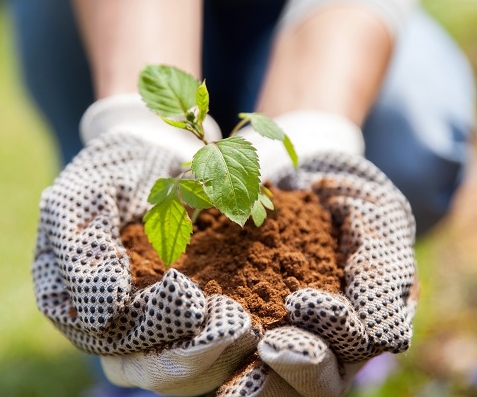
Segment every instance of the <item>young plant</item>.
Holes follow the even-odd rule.
[[[203,122],[209,110],[209,95],[205,82],[200,82],[191,75],[175,67],[164,65],[149,65],[141,72],[139,82],[139,91],[146,104],[168,124],[188,131],[203,142],[204,146],[196,152],[191,161],[177,178],[160,178],[152,187],[148,200],[154,206],[144,215],[145,231],[155,250],[166,265],[170,265],[184,252],[193,231],[192,222],[186,208],[190,207],[196,211],[194,219],[200,210],[215,207],[228,218],[242,226],[251,216],[257,228],[263,223],[267,215],[266,208],[273,210],[270,191],[260,184],[260,167],[256,150],[249,141],[234,134],[245,124],[250,123],[255,131],[265,137],[283,142],[295,167],[298,160],[292,144],[288,137],[275,122],[259,113],[239,113],[240,121],[231,133],[229,137],[216,142],[207,142],[204,135]]]

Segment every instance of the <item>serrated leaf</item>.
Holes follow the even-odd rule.
[[[201,183],[195,180],[189,179],[181,179],[179,182],[179,187],[181,196],[183,201],[189,206],[193,208],[201,209],[209,208],[213,206],[208,197],[205,193]]]
[[[261,135],[270,139],[282,141],[287,152],[295,168],[298,166],[298,157],[292,142],[282,129],[278,125],[275,121],[259,113],[240,113],[239,117],[245,120],[249,120],[254,130],[258,132]]]
[[[188,110],[195,105],[196,93],[199,86],[199,81],[191,75],[181,70],[171,66],[165,65],[149,65],[140,73],[139,84],[139,92],[149,108],[157,112],[160,116],[167,117],[176,116],[180,115],[185,116]]]
[[[250,215],[252,206],[258,197],[260,177],[258,157],[255,149],[250,142],[241,137],[230,137],[220,141],[210,143],[199,150],[194,156],[192,163],[192,171],[197,179],[202,183],[205,192],[214,206],[230,219],[243,226]]]
[[[201,124],[204,120],[209,110],[209,94],[204,80],[199,86],[197,90],[196,97],[196,101],[198,109],[197,122]]]
[[[252,219],[254,223],[257,227],[260,227],[263,223],[267,216],[267,214],[264,206],[260,200],[257,200],[253,205],[251,213]]]
[[[243,119],[249,120],[254,130],[258,132],[261,135],[268,138],[276,140],[283,141],[285,135],[282,129],[271,119],[259,113],[240,113],[239,117]]]
[[[168,195],[165,200],[151,208],[144,217],[145,229],[148,239],[166,265],[173,263],[185,250],[193,230],[191,221],[185,209],[175,195]]]
[[[152,204],[158,204],[162,202],[167,196],[175,182],[175,178],[161,178],[156,181],[149,194],[148,198],[148,202]]]
[[[274,205],[270,198],[265,194],[261,192],[259,192],[258,200],[259,200],[264,207],[270,210],[274,210]]]

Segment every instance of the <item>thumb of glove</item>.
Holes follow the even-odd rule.
[[[273,120],[286,134],[294,146],[300,164],[320,152],[331,151],[362,155],[364,151],[364,140],[360,128],[341,115],[310,110],[300,110],[283,114]],[[286,169],[290,169],[292,165],[291,161],[282,142],[261,136],[249,125],[241,130],[236,134],[251,142],[256,149],[260,160],[261,175],[262,181],[270,180],[275,181]]]
[[[195,153],[202,147],[203,143],[188,131],[174,127],[166,123],[143,102],[139,94],[123,94],[100,99],[91,105],[84,114],[80,123],[80,133],[82,141],[86,143],[105,132],[131,134],[176,153],[180,153],[186,160],[190,160]],[[209,141],[217,141],[223,138],[219,127],[211,116],[207,114],[204,125],[205,138]]]
[[[364,364],[340,364],[335,355],[324,340],[312,333],[294,326],[285,326],[268,331],[258,345],[258,352],[262,360],[266,363],[302,396],[329,397],[339,397],[345,393],[353,376]]]

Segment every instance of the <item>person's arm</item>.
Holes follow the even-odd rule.
[[[321,8],[311,13],[301,22],[282,29],[277,37],[266,78],[256,110],[269,116],[274,117],[286,112],[302,109],[309,109],[335,113],[345,117],[360,127],[379,90],[389,62],[393,47],[393,38],[384,21],[372,10],[366,6],[342,3]]]
[[[75,10],[92,71],[96,97],[101,98],[117,94],[137,92],[137,83],[139,72],[147,63],[162,63],[174,65],[200,78],[201,74],[202,8],[202,1],[178,0],[74,0]]]

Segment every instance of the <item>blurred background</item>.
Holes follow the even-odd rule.
[[[47,125],[38,113],[22,86],[6,3],[0,1],[0,261],[0,396],[10,397],[31,396],[78,396],[94,382],[90,359],[72,347],[36,309],[30,274],[30,269],[35,241],[39,199],[42,189],[52,182],[59,169],[55,145],[49,134]],[[380,371],[388,373],[385,381],[377,374],[366,377],[352,393],[354,397],[390,396],[442,397],[477,396],[477,165],[473,165],[448,217],[428,236],[417,244],[416,251],[423,293],[415,320],[415,334],[412,347],[408,353],[383,359],[379,365]],[[427,0],[422,4],[450,33],[467,55],[477,72],[477,0]]]

